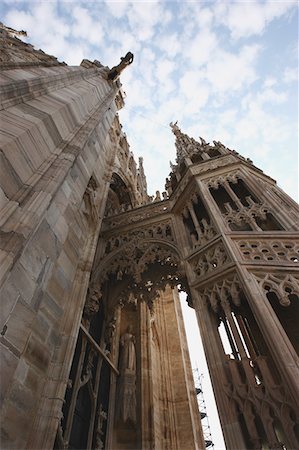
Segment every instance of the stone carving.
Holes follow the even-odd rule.
[[[177,151],[177,156],[176,161],[178,164],[186,157],[192,158],[195,155],[204,153],[206,158],[210,158],[214,156],[220,156],[228,153],[233,151],[226,147],[220,142],[214,140],[212,146],[201,137],[199,137],[200,143],[193,138],[182,132],[178,126],[177,122],[173,123],[171,121],[170,126],[172,131],[176,137],[176,141],[175,143]],[[173,167],[172,169],[173,173],[175,170]]]
[[[156,191],[156,195],[154,201],[156,202],[157,201],[161,201],[161,196],[160,191]]]
[[[254,449],[260,449],[262,444],[260,432],[256,427],[257,418],[263,426],[269,448],[274,449],[281,449],[282,445],[277,437],[274,425],[274,421],[280,423],[285,434],[295,447],[298,447],[299,442],[294,432],[294,427],[296,423],[296,408],[293,407],[292,402],[283,384],[275,380],[267,359],[265,356],[259,356],[252,360],[243,357],[241,361],[232,359],[228,359],[227,363],[228,373],[227,381],[223,386],[229,400],[235,403],[239,411],[243,415]]]
[[[111,67],[113,68],[109,71],[107,76],[108,80],[115,81],[119,78],[122,71],[133,62],[134,58],[134,57],[133,53],[129,52],[124,56],[126,57],[120,57],[121,61],[117,66]]]
[[[279,273],[275,272],[273,273],[255,273],[253,274],[261,287],[265,293],[269,292],[273,292],[278,296],[279,302],[282,306],[289,306],[291,301],[290,298],[290,294],[294,294],[299,297],[299,274],[291,274]]]
[[[264,191],[271,195],[275,202],[278,202],[285,210],[287,207],[288,215],[293,218],[295,224],[297,225],[295,229],[298,229],[299,223],[299,209],[297,203],[293,201],[290,197],[279,188],[277,186],[269,185],[270,184],[264,182],[263,184],[264,188]]]
[[[89,328],[90,322],[93,316],[98,312],[99,308],[100,300],[102,296],[101,292],[96,288],[89,288],[85,305],[84,304],[83,316],[82,320],[84,325],[88,330]]]
[[[242,223],[246,223],[250,225],[254,230],[263,231],[258,225],[255,219],[258,218],[262,220],[267,220],[267,213],[271,212],[271,210],[264,202],[259,204],[254,203],[248,195],[246,198],[250,206],[244,206],[237,211],[233,209],[229,203],[225,203],[224,205],[227,211],[223,216],[225,220],[228,225],[232,224],[241,225]]]
[[[210,189],[211,188],[217,189],[219,185],[221,185],[229,181],[233,183],[237,183],[238,179],[241,179],[241,175],[239,171],[230,171],[230,172],[212,177],[209,178],[204,180],[204,181]]]
[[[195,273],[199,277],[201,277],[208,274],[213,271],[222,267],[230,261],[225,250],[222,242],[219,242],[198,255],[191,261],[191,265]]]
[[[92,346],[89,351],[86,364],[84,368],[83,369],[80,382],[80,388],[86,384],[92,377],[93,375],[92,370],[94,366],[94,362],[95,358],[97,355],[96,351]]]
[[[214,312],[218,313],[221,309],[221,306],[224,310],[228,307],[230,307],[230,302],[237,306],[241,305],[240,304],[240,283],[238,279],[237,275],[232,275],[211,284],[212,285],[204,286],[199,290],[199,295],[203,301],[210,305]]]
[[[161,266],[177,268],[179,264],[179,257],[173,249],[160,243],[155,243],[140,241],[137,237],[122,247],[120,251],[108,259],[104,259],[99,272],[101,275],[101,280],[107,279],[108,275],[113,273],[117,275],[117,279],[120,280],[126,275],[130,275],[137,283],[141,282],[142,274],[146,271],[150,264],[156,263]]]
[[[232,155],[224,155],[220,158],[218,158],[214,160],[208,160],[204,161],[198,165],[194,168],[194,173],[199,174],[205,172],[209,172],[218,168],[238,162],[237,158]]]
[[[271,262],[284,261],[299,265],[299,247],[298,240],[275,240],[271,239],[263,240],[256,240],[248,239],[246,240],[238,241],[237,244],[243,257],[245,260],[256,261]]]
[[[108,323],[105,332],[105,338],[106,348],[112,349],[111,348],[112,344],[116,329],[117,318],[116,314],[116,310],[114,310],[112,314],[112,318],[111,319]]]
[[[146,205],[135,208],[135,210],[131,212],[129,211],[124,214],[110,218],[105,218],[105,224],[107,228],[112,229],[119,226],[126,225],[142,221],[147,219],[152,218],[156,215],[164,214],[165,212],[169,211],[170,207],[167,200],[163,200],[165,201],[154,203],[150,203]]]
[[[204,217],[203,219],[199,220],[200,233],[198,230],[198,233],[192,232],[190,234],[193,248],[196,249],[204,245],[216,236],[217,233],[215,229],[212,224],[208,222]]]
[[[152,239],[157,240],[165,240],[169,242],[174,242],[174,239],[172,231],[171,222],[169,221],[165,221],[163,222],[159,222],[152,225],[145,226],[140,230],[135,230],[116,236],[111,237],[108,241],[106,245],[105,252],[106,255],[118,249],[127,244],[132,240],[137,238],[141,240],[148,240]]]
[[[118,417],[125,423],[129,421],[136,425],[136,360],[135,337],[132,333],[132,328],[129,324],[125,333],[121,336],[120,341],[121,350],[120,348],[119,373],[119,395],[117,400],[118,402]]]
[[[97,426],[96,431],[96,435],[95,450],[102,450],[104,447],[103,437],[104,433],[103,429],[104,421],[108,420],[107,419],[107,414],[103,409],[102,405],[101,403],[97,414],[98,418]]]
[[[59,63],[56,57],[47,54],[41,50],[36,50],[33,45],[24,42],[16,36],[26,36],[27,34],[25,30],[18,31],[5,25],[0,21],[0,40],[1,38],[0,55],[1,69],[8,69],[19,68],[25,66],[29,63],[33,65],[38,64],[48,66],[53,65],[64,64],[66,63]],[[22,101],[24,102],[24,96]]]
[[[135,338],[132,333],[132,328],[129,324],[125,333],[121,336],[120,343],[122,348],[121,351],[120,363],[119,368],[121,373],[128,371],[135,373],[136,371],[136,359],[135,342]]]
[[[98,187],[96,182],[93,177],[91,177],[83,197],[84,203],[84,207],[83,212],[88,218],[90,222],[94,224],[98,222],[99,214],[97,204],[97,193]]]

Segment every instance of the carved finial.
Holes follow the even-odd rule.
[[[109,80],[116,81],[119,77],[122,71],[129,65],[133,62],[134,57],[133,53],[129,52],[124,56],[126,57],[120,57],[121,61],[118,65],[113,67],[109,72],[107,77]]]
[[[200,145],[203,146],[208,145],[210,144],[206,142],[203,138],[199,136],[200,141]]]
[[[177,124],[178,122],[179,121],[174,122],[176,123],[170,122],[169,126],[170,126],[174,134],[177,134],[178,132],[182,132],[181,131]]]

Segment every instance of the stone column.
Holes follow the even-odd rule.
[[[222,184],[228,194],[236,204],[240,210],[243,209],[244,206],[243,205],[238,197],[232,189],[227,181],[226,181]]]
[[[216,316],[201,299],[197,291],[193,287],[192,292],[193,303],[196,313],[204,349],[210,374],[222,428],[227,449],[234,450],[232,449],[244,450],[247,448],[243,438],[242,432],[236,412],[235,408],[225,393],[223,388],[228,379],[225,370],[225,356],[223,347],[217,329]]]
[[[293,398],[299,407],[299,386],[298,382],[299,376],[299,359],[286,333],[280,323],[269,301],[261,290],[253,276],[249,273],[243,267],[239,266],[240,280],[242,280],[243,288],[247,298],[250,307],[268,347],[277,368],[282,378],[285,382]]]
[[[117,400],[116,395],[117,377],[115,373],[111,370],[110,381],[110,386],[109,405],[107,422],[106,443],[107,448],[113,448],[113,444],[114,436],[113,434],[115,417],[115,408]],[[118,306],[115,312],[114,319],[115,317],[115,331],[112,337],[110,356],[111,356],[111,360],[116,367],[118,366],[119,352],[120,331],[121,313],[121,308],[122,307]]]
[[[187,208],[190,214],[196,231],[198,236],[198,242],[200,239],[200,237],[202,233],[198,219],[194,210],[193,204],[192,202],[188,202],[187,204]]]
[[[140,348],[137,352],[137,369],[139,366],[140,375],[139,379],[140,379],[138,408],[140,412],[139,416],[140,424],[140,448],[147,450],[154,448],[154,437],[155,435],[154,431],[153,408],[154,404],[153,395],[151,365],[151,347],[150,324],[150,313],[146,302],[139,302],[140,339],[139,344]]]

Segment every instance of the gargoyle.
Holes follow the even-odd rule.
[[[109,80],[116,81],[119,77],[122,71],[129,65],[133,62],[134,57],[133,53],[129,52],[124,56],[126,57],[121,57],[121,61],[118,65],[113,67],[108,73],[108,75],[107,77]]]

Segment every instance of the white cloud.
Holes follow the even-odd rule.
[[[215,33],[208,29],[203,29],[200,31],[187,42],[184,42],[184,55],[187,61],[188,60],[190,64],[198,66],[202,65],[206,63],[213,57],[213,53],[216,49],[218,45],[217,37]]]
[[[182,43],[179,39],[178,35],[175,33],[171,34],[169,34],[157,35],[155,41],[158,48],[163,51],[166,52],[168,57],[173,57],[182,52],[183,46],[182,48]]]
[[[130,3],[130,1],[125,0],[117,1],[105,0],[105,3],[109,11],[112,15],[114,17],[118,19],[122,18],[128,11]]]
[[[285,1],[277,1],[269,0],[265,2],[252,1],[248,2],[229,2],[221,7],[218,12],[218,17],[223,25],[227,26],[230,30],[232,37],[236,39],[257,35],[263,33],[267,25],[274,19],[284,15],[290,11],[296,6],[297,2],[289,0]]]
[[[283,76],[283,80],[285,83],[289,83],[298,81],[298,68],[291,68],[289,67],[284,70]]]
[[[75,6],[72,11],[72,16],[74,20],[72,27],[72,33],[74,37],[87,40],[91,44],[100,44],[103,38],[103,32],[101,28],[101,24],[100,21],[94,21],[89,10],[80,6]]]
[[[167,80],[168,78],[176,68],[174,61],[171,61],[168,59],[161,58],[158,62],[156,68],[156,75],[159,80]]]
[[[265,88],[272,87],[276,85],[277,85],[277,79],[276,79],[273,77],[268,77],[264,82],[264,86]]]
[[[179,90],[186,98],[182,107],[186,112],[187,116],[189,112],[191,114],[198,112],[208,101],[210,93],[210,88],[208,84],[202,76],[200,71],[187,71],[182,77],[179,82],[180,89]]]
[[[235,91],[240,89],[244,86],[247,86],[254,82],[258,77],[255,66],[260,47],[256,45],[251,46],[246,46],[242,47],[237,55],[220,49],[215,52],[213,59],[208,62],[206,72],[206,77],[212,85],[215,90],[229,93],[231,91]]]
[[[155,27],[159,25],[163,26],[171,20],[171,15],[170,11],[165,8],[161,2],[139,2],[131,2],[129,11],[127,15],[129,25],[131,31],[135,37],[136,40],[143,41],[148,41],[153,38],[155,31]]]

